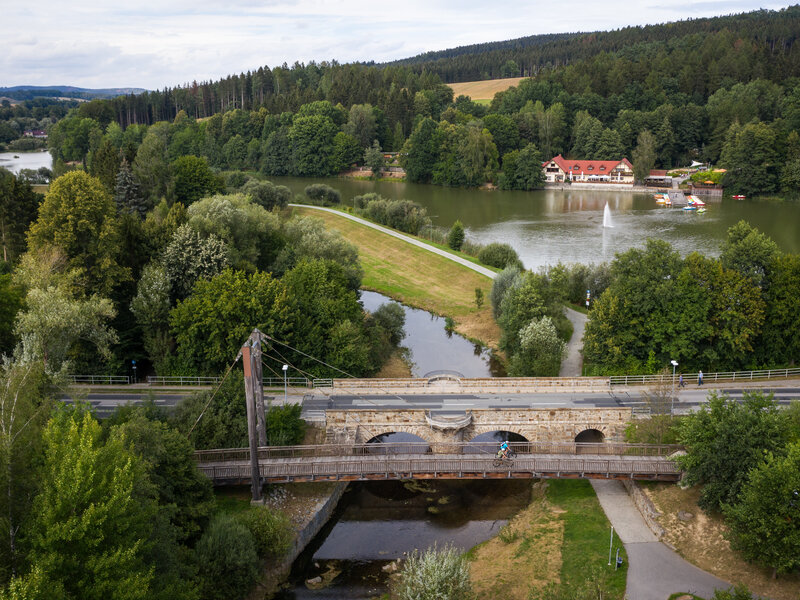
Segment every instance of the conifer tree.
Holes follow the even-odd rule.
[[[143,218],[147,210],[147,204],[143,196],[141,189],[136,180],[126,160],[124,158],[116,178],[115,193],[114,200],[116,204],[118,212],[128,212],[136,214]]]

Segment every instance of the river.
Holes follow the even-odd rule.
[[[6,168],[16,175],[22,169],[28,169],[37,170],[42,166],[52,169],[52,155],[48,152],[37,151],[35,152],[8,152],[0,153],[0,167]]]
[[[409,349],[413,377],[423,377],[434,371],[454,371],[462,376],[470,378],[500,376],[506,375],[498,361],[493,360],[489,351],[455,333],[451,334],[445,330],[445,320],[425,311],[401,305],[405,313],[405,337],[400,344]],[[393,302],[391,298],[372,291],[361,291],[361,301],[367,311],[372,312],[384,303]]]
[[[530,499],[531,481],[498,480],[454,481],[438,480],[407,482],[376,482],[353,484],[342,499],[332,519],[295,563],[289,589],[275,597],[279,600],[317,600],[328,599],[359,600],[378,597],[386,591],[389,577],[381,568],[417,548],[422,550],[436,543],[440,546],[450,543],[463,551],[494,536],[510,517],[527,505]],[[332,584],[321,590],[308,589],[304,581],[317,576],[330,577],[335,574]]]
[[[449,227],[457,218],[466,226],[468,238],[483,243],[497,241],[509,243],[515,248],[526,267],[532,269],[561,262],[588,263],[613,260],[615,254],[633,247],[642,247],[648,237],[669,241],[684,256],[696,250],[708,256],[716,256],[728,228],[741,220],[745,220],[773,239],[783,251],[800,253],[800,203],[757,200],[707,200],[707,212],[700,214],[656,205],[652,195],[622,191],[556,190],[539,190],[531,192],[468,189],[399,182],[377,182],[338,178],[321,179],[277,177],[271,179],[274,183],[285,185],[298,194],[310,183],[325,183],[340,190],[345,204],[355,195],[373,191],[389,198],[406,198],[425,206],[434,224]],[[603,228],[603,212],[608,202],[614,227]]]

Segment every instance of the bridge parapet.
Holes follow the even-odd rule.
[[[339,393],[351,391],[363,392],[367,391],[371,394],[391,394],[412,392],[420,394],[430,394],[441,393],[441,387],[445,386],[449,389],[457,388],[462,391],[473,393],[561,393],[584,392],[604,392],[610,389],[608,377],[584,377],[566,378],[562,377],[544,378],[460,378],[451,374],[435,375],[429,378],[337,379],[330,380],[330,387],[321,387],[321,391],[329,393]]]

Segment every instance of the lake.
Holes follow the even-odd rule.
[[[8,152],[0,153],[0,167],[6,168],[16,175],[22,169],[28,169],[37,170],[42,166],[52,169],[52,155],[48,152]]]
[[[658,206],[651,195],[621,191],[559,190],[539,190],[531,192],[468,189],[399,182],[377,182],[338,178],[299,178],[277,177],[271,179],[274,183],[288,186],[294,193],[301,193],[306,186],[315,183],[325,183],[340,190],[345,204],[355,195],[374,191],[388,198],[413,200],[426,208],[434,224],[448,228],[457,218],[464,224],[469,238],[481,243],[506,242],[513,246],[528,269],[563,262],[588,263],[613,260],[615,254],[633,247],[643,247],[647,237],[667,240],[684,256],[696,250],[708,256],[716,256],[728,228],[743,219],[771,237],[783,251],[800,253],[800,203],[755,200],[707,199],[707,211],[702,214]],[[613,228],[603,228],[603,211],[607,203],[611,211]]]

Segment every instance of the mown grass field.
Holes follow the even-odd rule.
[[[474,101],[484,100],[488,101],[492,100],[497,92],[504,91],[513,86],[517,86],[523,78],[511,78],[466,82],[446,84],[454,90],[454,98],[460,95],[468,96]]]
[[[530,505],[521,511],[501,530],[501,534],[471,549],[467,554],[471,564],[471,577],[478,600],[493,600],[500,597],[509,600],[527,600],[532,597],[540,597],[543,589],[549,584],[569,586],[572,591],[584,585],[588,577],[595,575],[605,582],[606,597],[610,600],[621,600],[625,593],[627,570],[627,556],[621,551],[624,561],[622,568],[618,570],[608,566],[609,535],[610,525],[588,480],[547,480],[533,484]],[[583,597],[574,594],[562,597]],[[614,547],[623,545],[617,541]]]
[[[492,316],[489,301],[492,280],[457,263],[366,226],[337,215],[308,208],[295,208],[295,213],[323,219],[327,227],[338,231],[359,249],[359,255],[364,271],[363,288],[382,293],[410,306],[423,309],[438,315],[452,317],[456,323],[456,331],[467,337],[496,348],[499,340],[499,329]],[[485,302],[479,310],[475,303],[475,288],[483,290]]]

